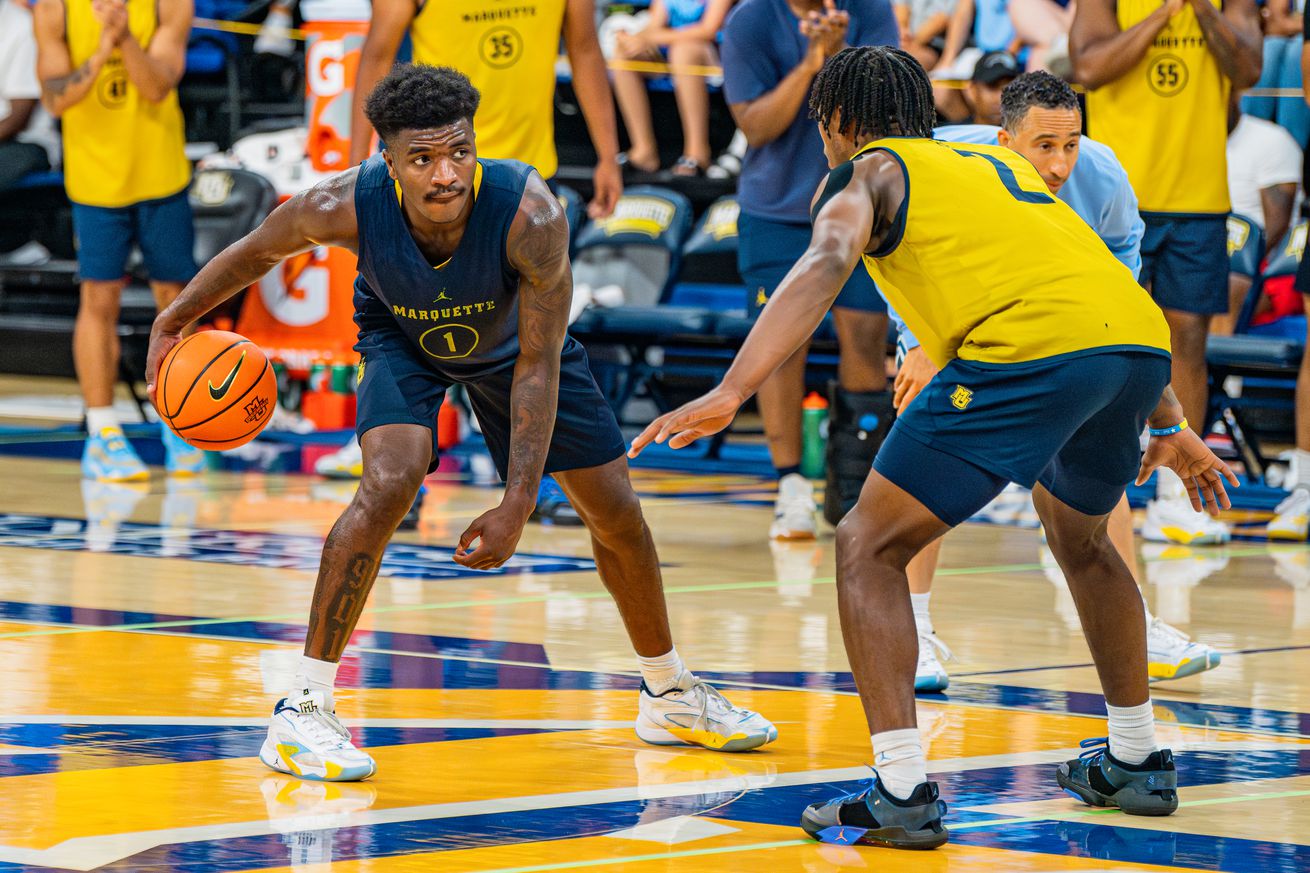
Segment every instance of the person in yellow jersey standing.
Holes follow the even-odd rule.
[[[354,96],[351,158],[354,165],[369,157],[373,131],[364,113],[363,98],[391,68],[407,30],[411,39],[414,63],[452,67],[467,76],[483,97],[475,120],[479,154],[492,159],[515,159],[533,166],[553,189],[558,165],[554,131],[555,70],[561,39],[570,64],[573,84],[597,157],[593,178],[594,195],[586,211],[593,220],[611,214],[623,190],[614,103],[606,65],[596,33],[594,0],[540,0],[536,3],[508,6],[486,0],[374,0],[370,28],[362,49]],[[582,521],[554,480],[544,477],[533,520],[580,527]],[[358,468],[360,454],[357,440],[322,462],[328,475]]]
[[[599,159],[593,177],[595,192],[587,213],[594,219],[611,213],[622,191],[614,105],[604,58],[596,35],[594,0],[541,0],[532,4],[510,6],[483,0],[374,0],[372,21],[360,57],[352,122],[352,165],[369,157],[372,131],[363,110],[363,98],[391,68],[406,30],[412,39],[414,63],[453,67],[466,75],[483,96],[476,121],[479,153],[492,159],[517,159],[534,167],[544,179],[551,180],[558,168],[554,136],[555,65],[561,37],[571,66],[574,87]]]
[[[82,461],[84,478],[105,481],[146,479],[148,471],[125,438],[111,405],[120,352],[116,326],[127,261],[133,244],[141,249],[156,301],[161,308],[171,302],[194,274],[192,218],[186,194],[192,170],[184,152],[185,138],[176,89],[184,69],[185,49],[193,13],[192,0],[38,0],[33,15],[38,47],[38,69],[44,106],[62,121],[65,187],[72,204],[82,289],[73,340],[76,370],[86,407],[88,437]],[[163,428],[169,473],[198,473],[203,469],[204,455]]]
[[[1206,340],[1212,315],[1227,311],[1226,216],[1230,207],[1226,179],[1227,104],[1230,90],[1251,87],[1260,75],[1262,42],[1255,0],[1081,0],[1070,34],[1070,52],[1077,81],[1086,86],[1088,134],[1113,149],[1129,175],[1145,222],[1140,280],[1165,311],[1172,334],[1172,381],[1187,418],[1197,427],[1203,426],[1207,402]],[[1193,544],[1226,542],[1231,534],[1224,524],[1192,510],[1177,479],[1162,470],[1157,500],[1148,507],[1144,538]]]

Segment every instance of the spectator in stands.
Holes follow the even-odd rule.
[[[932,70],[941,58],[941,47],[955,7],[956,0],[895,0],[893,7],[900,33],[901,47],[910,54],[927,70]]]
[[[36,47],[30,10],[24,0],[0,0],[0,196],[27,174],[49,169],[57,160],[57,137],[49,116],[40,105],[40,85],[36,73]],[[0,255],[8,264],[30,264],[49,260],[50,252],[32,238],[32,219],[29,205],[22,202],[19,194],[13,194],[0,201]]]
[[[987,53],[1016,50],[1016,34],[1008,13],[1008,0],[958,0],[948,28],[945,44],[940,61],[931,74],[933,79],[960,81],[970,78],[982,57]],[[971,112],[960,89],[949,85],[934,83],[934,96],[939,114],[944,122],[957,122],[969,119]],[[973,45],[965,47],[972,34]]]
[[[653,0],[645,27],[635,33],[622,31],[617,34],[617,55],[624,60],[661,62],[666,58],[672,66],[710,66],[719,64],[715,41],[733,0]],[[671,75],[682,128],[683,153],[672,167],[672,174],[682,176],[704,176],[712,160],[709,136],[709,93],[705,74],[675,72]],[[659,154],[644,73],[621,69],[614,72],[615,92],[631,145],[627,152],[620,156],[620,162],[638,171],[649,173],[659,170]]]
[[[960,123],[999,126],[1002,119],[1002,92],[1023,70],[1015,56],[1007,52],[999,51],[986,53],[977,62],[964,92],[964,96],[970,115]]]
[[[41,89],[36,70],[36,44],[33,32],[31,11],[23,0],[0,0],[0,191],[6,190],[28,173],[50,169],[54,159],[54,134],[49,117],[40,106]]]
[[[722,50],[726,98],[735,121],[750,143],[739,182],[739,270],[747,288],[747,309],[755,315],[810,242],[810,200],[828,171],[822,140],[806,109],[810,85],[826,59],[846,45],[897,45],[899,32],[888,0],[743,0],[729,15],[724,30]],[[812,484],[798,473],[801,457],[801,411],[806,353],[803,348],[762,385],[757,398],[780,488],[770,536],[776,539],[810,539],[817,534]],[[844,402],[881,404],[890,417],[885,370],[886,308],[865,271],[856,270],[837,300],[834,316],[841,348],[839,377]]]
[[[1267,525],[1266,533],[1269,538],[1305,541],[1310,533],[1310,322],[1307,326],[1307,339],[1296,383],[1295,406],[1295,448],[1293,458],[1283,485],[1290,493],[1275,509],[1275,516]],[[1310,259],[1302,252],[1294,282],[1294,289],[1301,294],[1306,310],[1310,313]],[[1310,81],[1310,46],[1303,46],[1302,59],[1303,81]],[[1303,191],[1310,190],[1310,161],[1303,170]],[[1310,5],[1305,6],[1302,30],[1310,26]],[[1305,92],[1305,101],[1310,104],[1310,92]]]
[[[1303,14],[1304,0],[1267,0],[1262,7],[1264,18],[1263,64],[1261,75],[1255,86],[1255,90],[1281,89],[1298,91],[1302,89]],[[1297,96],[1276,96],[1247,95],[1242,98],[1242,111],[1248,115],[1279,123],[1291,133],[1301,147],[1305,147],[1310,136],[1310,108]]]
[[[406,33],[412,41],[414,63],[453,67],[468,77],[482,95],[476,121],[478,156],[495,159],[516,159],[532,165],[552,186],[558,167],[554,126],[555,66],[561,39],[571,67],[572,83],[597,155],[588,214],[594,219],[611,214],[623,190],[615,112],[605,60],[597,37],[594,0],[550,0],[489,11],[477,0],[419,2],[415,0],[374,0],[371,24],[363,46],[354,92],[351,161],[358,164],[370,154],[373,132],[363,111],[364,98],[390,69]],[[534,519],[575,526],[583,524],[551,477],[543,477]],[[325,461],[340,476],[362,468],[358,443],[354,438],[343,450]],[[490,28],[491,20],[506,26]]]
[[[594,0],[551,0],[489,12],[476,0],[421,2],[414,0],[374,0],[372,20],[362,50],[354,94],[351,159],[356,164],[369,156],[373,132],[363,112],[363,98],[390,69],[407,32],[412,42],[414,63],[451,66],[470,78],[483,97],[475,124],[478,134],[478,152],[481,157],[520,160],[533,166],[546,180],[552,180],[558,167],[554,130],[555,65],[561,38],[572,70],[572,83],[598,157],[593,175],[594,195],[587,212],[594,218],[610,214],[622,192],[616,120],[606,65],[596,33]],[[489,28],[491,20],[508,26]]]
[[[1212,316],[1229,310],[1226,217],[1230,206],[1226,180],[1227,105],[1230,90],[1250,87],[1260,75],[1260,25],[1253,0],[1224,0],[1221,8],[1212,0],[1168,0],[1160,5],[1132,0],[1080,0],[1070,36],[1070,52],[1077,80],[1087,87],[1088,134],[1111,147],[1122,163],[1137,194],[1145,225],[1140,279],[1164,309],[1172,333],[1172,383],[1189,421],[1201,428],[1206,418],[1208,378],[1205,356],[1206,338]],[[1163,471],[1158,480],[1158,499],[1150,505],[1143,534],[1147,539],[1197,544],[1224,542],[1231,536],[1226,526],[1192,509],[1180,478]]]
[[[1067,60],[1067,48],[1068,34],[1073,18],[1075,7],[1073,0],[1009,0],[1008,12],[1018,40],[1029,48],[1027,70],[1051,70],[1051,61]],[[1064,71],[1057,66],[1056,74]]]
[[[1240,103],[1235,93],[1229,105],[1227,150],[1228,186],[1232,212],[1248,217],[1265,231],[1267,251],[1281,242],[1291,225],[1303,168],[1302,150],[1290,133],[1280,125],[1244,114],[1239,107]]]
[[[83,476],[104,482],[145,479],[149,473],[125,438],[112,405],[119,360],[117,320],[127,264],[133,245],[140,249],[157,306],[167,306],[194,274],[192,220],[187,194],[191,168],[184,151],[185,138],[176,89],[182,75],[192,16],[192,0],[160,0],[156,3],[126,3],[121,0],[37,0],[34,16],[43,104],[62,120],[65,187],[72,207],[82,285],[73,342],[76,370],[86,406],[88,436],[83,457]],[[194,474],[204,470],[204,455],[162,427],[169,473]]]

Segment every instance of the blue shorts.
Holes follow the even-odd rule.
[[[437,417],[447,389],[457,382],[464,386],[493,460],[502,478],[506,477],[511,434],[510,405],[513,365],[469,379],[437,373],[408,349],[403,338],[362,337],[356,348],[363,352],[357,389],[357,433],[361,435],[379,425],[401,423],[422,425],[432,431],[432,453],[428,472],[435,470],[438,462]],[[545,465],[545,474],[608,464],[626,452],[626,445],[611,409],[595,384],[583,346],[569,336],[562,350],[556,420]]]
[[[1139,279],[1162,308],[1197,314],[1219,314],[1229,311],[1227,231],[1225,216],[1181,216],[1153,213],[1142,213],[1145,229],[1141,244],[1142,266]]]
[[[746,311],[753,317],[757,316],[769,297],[808,247],[811,239],[811,226],[807,223],[782,222],[741,213],[738,219],[738,260],[739,272],[747,289]],[[834,303],[834,307],[870,312],[887,312],[887,306],[865,268],[858,264]]]
[[[1112,510],[1140,469],[1140,434],[1170,379],[1170,358],[1162,352],[1123,348],[1098,350],[1008,365],[952,360],[899,417],[874,461],[874,468],[953,527],[979,511],[1010,481],[1029,487],[1039,482],[1059,500],[1083,514],[1098,516]]]
[[[186,283],[198,272],[194,260],[194,231],[186,189],[163,199],[144,201],[120,208],[109,208],[72,203],[72,212],[80,276],[84,279],[96,281],[115,281],[123,278],[134,242],[140,248],[148,277],[153,281]]]

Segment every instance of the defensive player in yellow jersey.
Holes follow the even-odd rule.
[[[413,63],[452,67],[467,76],[483,97],[475,122],[479,154],[487,158],[520,160],[534,167],[549,182],[559,167],[554,136],[555,65],[561,38],[571,66],[573,85],[598,157],[593,177],[595,193],[588,212],[594,218],[609,215],[622,192],[614,105],[606,67],[596,34],[593,0],[535,0],[530,4],[507,5],[484,0],[374,0],[372,22],[361,53],[352,121],[352,164],[368,158],[372,129],[363,112],[363,98],[391,68],[407,29],[413,44]]]
[[[1010,480],[1031,487],[1051,547],[1070,584],[1107,700],[1109,743],[1059,767],[1058,783],[1094,806],[1117,806],[1129,814],[1165,815],[1178,806],[1172,753],[1157,748],[1148,689],[1144,611],[1137,587],[1106,533],[1107,518],[1129,482],[1164,464],[1185,478],[1196,507],[1228,505],[1222,478],[1235,478],[1186,424],[1169,385],[1168,329],[1160,310],[1076,212],[1052,196],[1032,164],[1008,148],[933,141],[933,96],[927,75],[912,57],[896,48],[847,48],[829,60],[815,81],[809,105],[820,126],[832,172],[815,201],[812,243],[770,300],[722,383],[710,393],[654,421],[631,445],[633,455],[653,440],[679,448],[727,426],[745,399],[810,335],[860,258],[941,372],[898,419],[878,454],[857,504],[837,529],[837,588],[843,635],[872,735],[877,776],[864,791],[807,808],[801,824],[815,839],[929,849],[947,841],[936,784],[927,781],[925,756],[916,722],[913,687],[918,643],[904,568],[913,555],[989,502]],[[1149,420],[1154,433],[1144,461],[1137,440]]]
[[[1260,73],[1262,44],[1255,0],[1084,0],[1078,4],[1069,44],[1076,80],[1087,87],[1088,135],[1112,148],[1129,175],[1145,223],[1140,280],[1163,309],[1171,327],[1173,360],[1172,381],[1187,417],[1199,427],[1204,424],[1208,385],[1205,350],[1211,316],[1228,311],[1226,217],[1230,207],[1227,188],[1226,155],[1228,93],[1254,85]],[[1160,476],[1159,500],[1149,505],[1143,535],[1150,540],[1198,544],[1224,542],[1230,537],[1227,526],[1190,511],[1179,483],[1167,471]]]
[[[192,15],[192,0],[125,3],[121,0],[38,0],[34,13],[43,104],[62,121],[65,188],[71,201],[82,284],[74,337],[74,360],[87,411],[88,438],[83,457],[84,478],[105,481],[144,479],[148,471],[125,439],[111,406],[119,359],[117,320],[127,261],[134,243],[141,249],[156,301],[161,308],[171,302],[195,273],[191,216],[186,194],[190,172],[176,87],[182,75]],[[203,469],[204,455],[162,427],[170,473],[193,474]]]

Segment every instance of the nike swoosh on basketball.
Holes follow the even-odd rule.
[[[229,390],[243,363],[247,353],[243,351],[238,361],[222,383],[218,388],[214,387],[211,380],[208,384],[208,387],[211,398],[216,401],[221,401]]]

